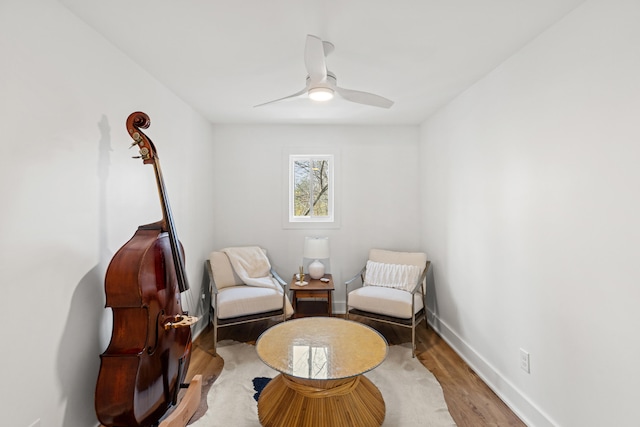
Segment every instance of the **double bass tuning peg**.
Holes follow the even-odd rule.
[[[141,136],[139,132],[135,132],[131,130],[130,131],[130,135],[134,141],[135,142],[132,142],[129,148],[133,147],[134,146],[142,144],[143,141]]]
[[[149,149],[145,147],[142,147],[139,152],[140,154],[140,156],[133,156],[133,158],[140,158],[144,160],[146,160],[150,158],[149,152],[150,153]]]
[[[143,146],[143,139],[139,132],[132,132],[131,135],[134,141],[130,146],[129,148],[131,148],[137,145],[141,147],[140,152],[139,150],[140,156],[133,156],[133,158],[141,158],[144,160],[148,160],[150,157],[150,151],[148,147]]]
[[[131,143],[130,148],[137,145],[140,145],[142,141],[142,138],[139,132],[133,132],[131,135],[132,139],[133,137],[134,142]]]

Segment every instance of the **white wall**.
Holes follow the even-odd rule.
[[[192,289],[199,294],[203,261],[209,250],[212,197],[211,187],[200,185],[211,181],[211,168],[204,162],[211,157],[212,128],[206,121],[58,3],[44,0],[22,1],[3,0],[0,4],[0,91],[0,267],[3,295],[0,305],[3,321],[0,361],[2,425],[25,427],[40,418],[42,427],[97,425],[93,402],[94,388],[105,337],[103,283],[105,270],[114,252],[132,236],[138,225],[160,220],[161,212],[151,166],[143,166],[140,160],[132,160],[125,120],[130,113],[139,109],[150,114],[152,125],[147,132],[158,148],[180,237],[184,243]]]
[[[227,246],[260,245],[268,250],[271,262],[278,272],[286,278],[295,273],[302,260],[304,236],[329,236],[331,254],[330,265],[336,287],[335,296],[335,311],[344,310],[344,281],[356,274],[366,261],[369,249],[373,247],[411,251],[419,250],[420,224],[417,177],[420,172],[418,161],[418,126],[267,126],[215,125],[215,151],[212,166],[215,175],[212,183],[216,196],[213,227],[215,239],[211,249],[220,249]],[[306,230],[283,228],[282,218],[286,210],[286,154],[291,147],[327,149],[335,150],[339,162],[336,185],[338,193],[336,203],[340,218],[340,227],[336,229],[310,228]]]
[[[437,304],[431,305],[436,317],[431,320],[466,359],[532,426],[637,426],[637,413],[640,345],[638,303],[640,299],[639,247],[640,121],[640,2],[619,0],[589,0],[421,126],[421,156],[426,174],[420,179],[423,208],[423,246],[433,258]],[[531,374],[526,374],[519,366],[519,348],[531,354]]]

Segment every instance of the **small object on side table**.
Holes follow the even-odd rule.
[[[296,276],[295,274],[297,280],[294,284],[298,286],[305,286],[309,283],[305,281],[304,282],[305,274],[304,276],[303,266],[300,266],[299,268],[299,272]]]
[[[311,279],[307,274],[303,278],[308,281],[308,284],[302,286],[298,284],[297,275],[294,276],[289,288],[292,293],[292,303],[294,310],[294,318],[309,316],[332,316],[332,294],[334,290],[334,284],[331,274],[326,274],[320,279]]]

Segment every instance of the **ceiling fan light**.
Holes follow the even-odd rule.
[[[325,87],[318,87],[314,88],[311,88],[308,93],[311,100],[322,102],[327,101],[332,99],[334,95],[333,89]]]

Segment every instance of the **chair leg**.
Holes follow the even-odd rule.
[[[415,320],[414,322],[411,329],[412,329],[412,348],[411,355],[412,353],[412,358],[415,358],[416,349],[415,334]]]
[[[218,292],[216,291],[212,296],[212,303],[211,305],[212,311],[213,329],[214,327],[213,336],[213,349],[214,355],[217,355],[217,351],[218,329],[218,317],[217,319],[218,311]]]
[[[217,354],[217,344],[218,326],[217,317],[214,316],[213,329],[214,327],[213,336],[213,348],[214,354]]]

